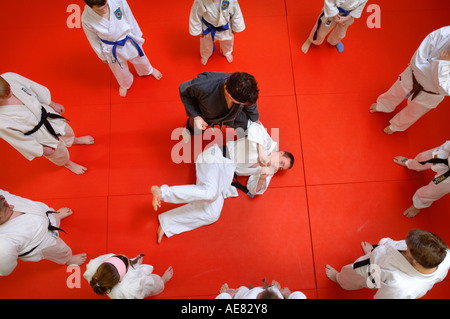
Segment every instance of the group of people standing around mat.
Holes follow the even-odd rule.
[[[281,150],[260,121],[257,105],[259,94],[258,84],[254,76],[245,72],[204,72],[179,86],[179,92],[187,117],[182,140],[188,144],[192,137],[201,136],[206,129],[225,126],[235,129],[238,138],[222,145],[216,144],[204,150],[195,160],[196,184],[171,186],[167,185],[155,185],[151,186],[152,205],[156,212],[164,202],[184,205],[158,215],[157,241],[213,223],[218,220],[226,198],[238,196],[238,190],[251,197],[264,193],[274,175],[281,170],[290,170],[294,164],[294,155],[286,150]],[[384,238],[376,245],[361,243],[365,255],[339,272],[327,264],[326,275],[345,289],[377,288],[376,298],[421,298],[435,283],[444,279],[450,267],[449,247],[437,236],[424,230],[412,229],[404,240],[400,241]],[[16,73],[8,72],[0,75],[0,137],[7,142],[29,160],[43,156],[58,166],[64,166],[74,173],[81,175],[88,169],[71,161],[68,149],[73,144],[93,145],[95,139],[90,136],[77,137],[63,116],[64,106],[53,101],[49,89]],[[73,213],[69,208],[53,209],[43,203],[29,200],[0,189],[0,276],[7,276],[16,268],[18,259],[29,261],[50,260],[60,264],[83,264],[88,259],[85,253],[73,254],[71,249],[59,236],[61,221]],[[422,43],[398,81],[370,107],[370,112],[392,112],[405,98],[409,104],[393,118],[384,131],[388,134],[405,130],[430,109],[435,108],[450,92],[450,25],[429,34]],[[125,98],[134,80],[127,63],[132,63],[139,76],[152,76],[159,81],[163,74],[152,66],[143,48],[143,34],[126,0],[83,0],[86,4],[82,17],[82,25],[87,38],[98,57],[109,66],[119,85],[119,95]],[[161,277],[153,273],[153,266],[143,264],[143,253],[131,259],[125,255],[109,253],[90,260],[83,275],[96,293],[114,298],[144,298],[160,294],[174,274],[170,266]],[[194,0],[190,13],[189,30],[191,35],[200,37],[200,61],[204,66],[216,49],[215,41],[220,41],[220,50],[228,62],[233,63],[234,34],[245,30],[244,18],[237,0]],[[320,45],[331,31],[327,42],[336,47],[341,54],[344,50],[343,40],[349,26],[361,15],[368,0],[325,0],[324,7],[308,38],[302,46],[302,52],[306,54],[312,44]],[[428,185],[418,190],[413,199],[413,207],[404,214],[411,217],[450,191],[449,164],[450,140],[441,146],[420,154],[414,159],[397,156],[395,163],[417,170],[432,169],[437,172],[436,178]],[[274,280],[270,286],[265,279],[262,287],[230,289],[226,283],[221,287],[217,298],[284,298],[307,299],[303,293],[291,291]],[[248,176],[246,186],[239,183],[237,176]]]

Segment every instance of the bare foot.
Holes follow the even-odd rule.
[[[169,266],[161,277],[161,278],[165,284],[166,283],[173,277],[174,272],[172,267],[170,266]]]
[[[87,254],[85,253],[80,253],[82,254],[73,255],[67,263],[69,265],[81,265],[85,262],[87,258]]]
[[[420,213],[421,209],[415,208],[413,205],[409,207],[403,214],[405,216],[409,218],[410,218],[414,217]]]
[[[161,206],[161,196],[162,196],[160,187],[156,186],[152,186],[151,188],[151,192],[153,196],[152,203],[154,210],[157,211]]]
[[[387,126],[384,130],[385,133],[389,135],[393,134],[395,131],[394,131],[389,127],[391,126]]]
[[[161,226],[159,226],[157,230],[157,243],[160,244],[162,240],[163,235],[164,237],[164,232]]]
[[[377,105],[377,103],[373,103],[370,107],[370,111],[371,113],[378,112],[376,109]]]
[[[363,250],[364,254],[367,254],[373,250],[373,246],[369,243],[367,242],[361,242],[361,246]]]
[[[73,144],[80,145],[90,145],[94,144],[94,138],[91,136],[83,136],[81,137],[76,137],[74,140]]]
[[[232,63],[234,58],[233,57],[230,53],[229,55],[226,55],[225,57],[229,63]]]
[[[408,158],[401,156],[396,156],[393,161],[397,164],[401,166],[406,167],[406,163],[408,160]]]
[[[227,283],[224,283],[221,287],[219,291],[221,293],[227,292],[229,289],[229,287]]]
[[[201,61],[202,65],[206,65],[208,61],[208,58],[201,58]]]
[[[65,208],[60,208],[57,212],[59,213],[54,215],[56,219],[62,220],[68,217],[73,214],[73,212],[70,208],[64,207]]]
[[[67,168],[74,173],[78,175],[80,175],[84,174],[87,170],[88,169],[84,167],[71,161],[68,162],[68,163],[64,165]]]
[[[160,80],[162,77],[162,73],[158,70],[155,68],[153,68],[153,72],[151,74],[156,80]]]
[[[301,48],[301,49],[304,54],[308,54],[307,53],[312,43],[309,39],[305,41]]]
[[[337,282],[336,277],[337,273],[338,273],[336,269],[335,269],[329,265],[326,265],[325,272],[328,278],[334,282]]]
[[[281,286],[279,282],[274,280],[272,280],[271,285],[272,286],[273,286],[279,289],[280,290],[281,290]]]
[[[119,90],[119,95],[122,97],[126,97],[127,93],[127,89],[123,88],[124,87],[120,87]]]

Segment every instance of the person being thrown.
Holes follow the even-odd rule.
[[[292,168],[294,161],[293,155],[285,151],[278,151],[278,144],[274,142],[262,124],[250,121],[246,137],[233,141],[229,141],[222,149],[216,144],[206,150],[197,157],[196,164],[196,171],[197,181],[195,185],[170,186],[166,185],[150,187],[153,196],[152,204],[155,211],[159,210],[162,201],[169,203],[185,203],[187,204],[158,215],[159,225],[157,232],[157,240],[160,244],[164,234],[168,237],[214,223],[219,219],[225,198],[238,196],[236,187],[243,189],[251,196],[263,194],[267,188],[272,177],[278,171]],[[249,176],[246,188],[239,184],[232,184],[235,174],[239,176]]]

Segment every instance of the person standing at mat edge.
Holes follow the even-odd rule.
[[[354,23],[354,19],[360,18],[363,10],[368,0],[325,0],[323,9],[307,40],[303,43],[301,51],[306,54],[312,44],[317,45],[321,45],[329,33],[332,32],[328,37],[327,41],[330,45],[335,46],[339,53],[344,52],[344,46],[341,41],[346,35],[347,30],[350,25]]]
[[[128,61],[133,64],[139,76],[145,76],[152,75],[155,79],[160,80],[162,76],[161,72],[152,66],[142,47],[144,40],[142,37],[143,33],[139,27],[126,0],[83,0],[86,4],[82,16],[82,27],[93,49],[100,59],[109,66],[120,86],[119,91],[120,96],[125,97],[133,82],[134,78],[128,67]]]
[[[400,75],[397,81],[393,84],[389,90],[378,97],[376,103],[372,104],[370,108],[370,112],[381,112],[392,113],[403,100],[407,99],[407,105],[393,117],[392,117],[388,126],[384,128],[384,132],[389,135],[395,132],[401,132],[406,130],[412,125],[421,117],[429,111],[435,108],[443,101],[445,97],[450,95],[450,26],[446,26],[430,33],[422,42],[414,54],[408,66]]]
[[[230,64],[233,60],[232,51],[233,53],[234,33],[242,32],[245,28],[244,19],[239,4],[237,0],[195,0],[191,9],[189,21],[189,31],[192,36],[200,36],[200,48],[201,62],[204,66],[215,50],[215,40],[220,40],[220,50]]]
[[[374,299],[418,299],[422,297],[437,283],[445,279],[450,267],[450,261],[449,248],[440,237],[427,231],[418,229],[413,229],[407,233],[405,240],[395,241],[389,238],[382,238],[378,244],[373,246],[366,242],[360,243],[365,255],[357,259],[355,263],[344,266],[339,272],[329,265],[326,265],[325,271],[328,278],[337,283],[345,290],[356,290],[364,288],[377,289]]]

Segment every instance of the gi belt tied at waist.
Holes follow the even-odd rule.
[[[132,41],[138,52],[140,57],[144,56],[144,52],[143,51],[140,47],[139,45],[134,39],[127,35],[124,39],[118,41],[112,42],[114,41],[109,41],[101,39],[100,39],[103,43],[111,45],[113,45],[112,52],[114,58],[118,63],[121,68],[121,65],[118,59],[117,58],[117,46],[124,46],[128,40]]]
[[[423,165],[424,165],[427,163],[439,164],[443,164],[449,166],[449,170],[443,174],[433,179],[433,181],[436,185],[440,183],[450,176],[450,167],[448,161],[448,159],[434,158],[431,159],[426,161],[418,162]]]
[[[437,95],[439,94],[437,93],[425,90],[422,85],[418,82],[414,74],[414,72],[412,72],[413,87],[411,91],[406,95],[406,99],[407,98],[412,94],[411,101],[415,99],[420,92],[423,91],[430,94]]]
[[[249,197],[254,198],[254,196],[253,194],[249,192],[248,188],[240,183],[237,179],[237,175],[238,174],[234,173],[234,182],[231,183],[231,185],[239,189],[248,195]],[[222,146],[223,157],[227,158],[231,160],[226,144]]]
[[[203,35],[205,35],[205,36],[210,33],[211,33],[211,35],[213,43],[213,52],[215,52],[215,35],[217,31],[220,32],[225,31],[229,29],[229,24],[227,23],[226,25],[218,27],[216,27],[210,23],[208,22],[203,18],[202,19],[203,23],[204,23],[207,28],[207,29],[203,31]]]
[[[317,33],[322,22],[321,18],[324,16],[324,12],[322,11],[321,15],[320,15],[317,23],[317,27],[313,37],[313,40],[316,40],[317,38]],[[346,17],[347,16],[351,13],[352,10],[346,10],[340,7],[336,8],[339,10],[339,15],[342,16]]]
[[[49,113],[46,110],[42,105],[41,108],[41,118],[39,123],[30,131],[24,134],[26,136],[30,135],[34,133],[40,129],[42,125],[44,125],[50,133],[53,136],[58,140],[59,140],[59,136],[58,136],[48,120],[48,118],[50,118],[57,119],[55,118],[63,119],[67,121],[69,121],[67,119],[62,116],[57,114]]]

